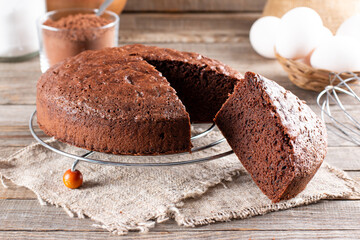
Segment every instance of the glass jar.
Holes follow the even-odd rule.
[[[36,21],[41,15],[45,13],[45,0],[0,0],[0,7],[1,11],[0,16],[0,61],[5,62],[22,61],[37,55],[39,49],[39,45],[37,37]]]
[[[107,47],[116,47],[118,42],[119,16],[111,11],[106,11],[100,16],[110,21],[106,25],[98,27],[86,27],[65,29],[63,28],[56,28],[45,24],[47,20],[57,21],[62,18],[79,14],[95,14],[98,9],[77,8],[72,9],[62,9],[49,12],[40,18],[38,23],[40,46],[40,59],[41,71],[44,72],[51,66],[63,60],[68,57],[76,55],[85,50],[95,50]]]

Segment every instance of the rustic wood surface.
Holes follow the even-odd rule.
[[[266,0],[205,0],[129,0],[125,8],[125,12],[140,12],[144,11],[151,12],[205,12],[203,11],[212,12],[245,12],[256,11],[258,12],[262,10],[266,2]]]
[[[62,209],[51,206],[40,206],[34,193],[23,187],[16,186],[9,181],[4,181],[10,187],[6,189],[0,185],[0,239],[116,239],[120,238],[159,239],[273,239],[310,239],[319,238],[360,239],[360,197],[338,200],[328,200],[312,205],[300,207],[243,220],[214,224],[197,228],[186,228],[177,226],[175,222],[171,221],[158,225],[147,234],[132,233],[124,237],[115,236],[101,229],[92,227],[93,222],[89,219],[70,218]],[[194,51],[219,60],[240,71],[255,71],[273,79],[306,101],[315,112],[320,113],[316,103],[316,93],[299,89],[290,82],[278,63],[273,60],[267,60],[256,55],[249,45],[248,32],[253,21],[259,17],[266,0],[150,0],[129,0],[125,13],[121,15],[120,45],[132,43],[143,43],[189,51]],[[12,153],[33,142],[27,126],[28,119],[35,106],[35,88],[37,80],[40,75],[39,59],[35,58],[23,63],[0,63],[0,158],[6,158]],[[325,161],[344,170],[352,177],[360,182],[360,148],[329,133],[329,152]],[[344,104],[355,115],[360,115],[360,107],[349,99],[345,99]]]

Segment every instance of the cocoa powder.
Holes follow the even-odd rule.
[[[112,20],[107,18],[99,17],[94,14],[80,14],[69,15],[56,20],[49,19],[42,24],[52,28],[43,28],[42,33],[44,46],[47,58],[51,67],[54,64],[63,60],[68,57],[77,55],[79,53],[85,50],[95,50],[107,47],[111,47],[115,46],[115,26],[105,26],[112,22]]]

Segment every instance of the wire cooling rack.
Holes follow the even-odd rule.
[[[78,155],[63,151],[48,144],[41,138],[39,136],[34,129],[34,124],[36,116],[36,109],[31,115],[29,122],[29,128],[32,135],[36,141],[46,148],[56,153],[61,155],[75,160],[72,166],[72,170],[74,171],[76,166],[79,162],[84,162],[96,164],[109,165],[116,166],[151,167],[175,166],[180,165],[193,164],[215,160],[229,155],[233,153],[233,151],[228,151],[221,153],[200,158],[195,159],[178,161],[170,162],[156,162],[152,163],[144,162],[119,162],[102,160],[90,158],[91,155],[99,153],[100,154],[105,154],[94,151],[88,151],[82,155]],[[205,145],[192,148],[192,153],[198,152],[215,146],[225,141],[225,137],[220,139],[212,142]],[[205,136],[214,130],[216,124],[212,124],[208,129],[191,137],[192,141],[200,138],[207,137]],[[185,155],[190,153],[184,151],[183,153],[169,154],[165,156],[181,155]],[[143,156],[131,156],[136,158],[140,158]]]

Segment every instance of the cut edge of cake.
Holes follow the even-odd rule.
[[[274,202],[292,198],[302,191],[315,174],[326,156],[327,140],[326,127],[322,120],[302,101],[293,94],[273,81],[251,72],[247,72],[244,79],[238,83],[233,92],[217,114],[214,120],[232,148],[259,188]],[[254,93],[254,100],[244,95]],[[270,131],[273,136],[266,137]],[[263,116],[263,119],[256,119],[256,117]],[[279,138],[271,142],[275,136]],[[251,149],[246,149],[246,146],[251,146]],[[259,149],[264,152],[259,154]],[[286,151],[287,155],[281,155]],[[283,187],[278,181],[282,181]],[[275,158],[278,154],[279,159]]]

